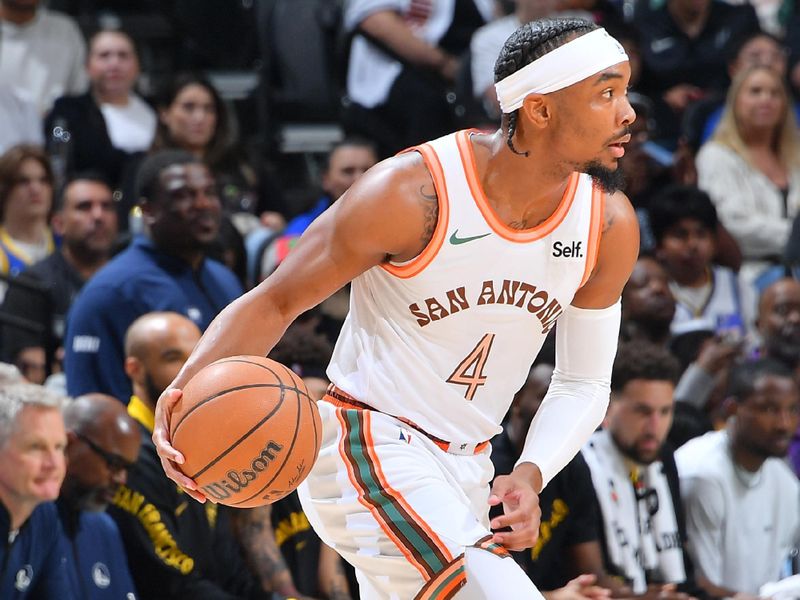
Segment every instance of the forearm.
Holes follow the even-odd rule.
[[[553,377],[550,387],[530,427],[523,452],[517,464],[518,469],[525,461],[535,465],[540,469],[541,485],[539,491],[573,458],[601,423],[607,408],[609,395],[607,383],[600,381],[571,380],[556,372]]]
[[[322,542],[320,547],[319,578],[320,592],[329,600],[352,600],[346,575],[343,567],[342,560],[335,551]]]
[[[412,31],[406,24],[400,15],[392,11],[382,11],[370,15],[361,22],[360,28],[366,35],[384,45],[404,61],[417,66],[440,70],[451,57],[444,51],[420,38],[416,37]]]
[[[547,393],[530,427],[518,465],[524,462],[534,463],[540,469],[544,485],[573,458],[604,418],[610,395],[610,374],[616,352],[620,320],[620,302],[609,308],[593,310],[569,306],[558,323],[556,345],[556,367]]]
[[[298,595],[297,590],[288,567],[276,542],[271,522],[271,510],[269,506],[255,509],[244,510],[237,514],[237,529],[245,557],[259,580],[263,589],[288,596]]]
[[[681,377],[675,389],[674,398],[676,402],[683,402],[702,410],[705,406],[708,399],[715,385],[715,380],[713,376],[700,366],[697,362],[692,362]]]

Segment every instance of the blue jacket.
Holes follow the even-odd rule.
[[[69,314],[65,339],[65,366],[68,393],[72,396],[93,392],[107,393],[126,403],[132,392],[129,381],[124,371],[124,336],[131,323],[144,314],[154,311],[172,311],[187,316],[203,331],[221,310],[242,293],[241,285],[231,271],[216,261],[205,259],[198,270],[178,258],[163,253],[146,237],[138,236],[128,248],[113,259],[86,284],[73,305]]]
[[[310,210],[295,217],[289,221],[281,235],[301,235],[313,221],[332,205],[333,201],[328,195],[324,195],[318,201]]]
[[[0,597],[4,600],[20,600],[28,598],[34,598],[46,600],[77,599],[70,591],[67,585],[63,546],[61,540],[60,525],[55,505],[49,502],[39,505],[15,535],[10,535],[10,516],[4,505],[0,501],[0,538],[3,542],[0,546]]]
[[[114,521],[105,512],[73,511],[64,503],[60,501],[57,504],[62,526],[63,543],[61,547],[66,549],[66,574],[70,590],[74,597],[86,600],[136,600],[135,590],[119,531]]]

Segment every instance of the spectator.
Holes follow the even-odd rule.
[[[71,173],[93,170],[100,171],[112,186],[119,187],[132,158],[148,150],[154,139],[156,124],[156,112],[133,90],[139,75],[139,62],[134,41],[126,32],[114,30],[103,30],[90,37],[87,64],[89,89],[80,95],[65,96],[58,98],[46,121],[45,131],[51,131],[56,124],[70,131],[70,154],[68,158]]]
[[[734,79],[738,73],[747,68],[759,66],[771,68],[785,80],[787,73],[788,50],[780,40],[771,34],[761,31],[751,31],[734,41],[727,68],[730,79]],[[682,126],[684,135],[694,152],[712,137],[720,121],[724,109],[725,93],[721,90],[712,93],[689,107]]]
[[[135,238],[131,246],[113,259],[88,282],[75,302],[70,314],[65,341],[65,365],[68,391],[72,397],[92,392],[107,393],[119,399],[129,399],[131,388],[124,371],[124,350],[122,341],[129,326],[138,316],[156,310],[170,310],[186,315],[203,330],[221,309],[241,294],[241,288],[234,275],[221,264],[206,258],[206,247],[216,239],[219,230],[220,204],[214,180],[206,166],[190,154],[179,151],[163,151],[150,156],[142,164],[138,176],[142,210],[149,233]]]
[[[39,347],[52,351],[61,346],[68,311],[78,293],[88,279],[108,261],[117,232],[117,218],[111,189],[103,179],[92,173],[82,173],[70,180],[64,189],[60,206],[52,219],[54,232],[61,238],[61,247],[46,258],[29,267],[18,276],[18,280],[34,284],[44,292],[21,286],[10,286],[2,306],[2,313],[19,317],[46,326],[44,335],[33,335],[19,328],[4,327],[3,342],[6,351],[13,354],[18,348]],[[56,357],[51,354],[48,358],[51,362]]]
[[[594,499],[590,473],[582,455],[578,454],[542,491],[538,500],[542,513],[537,543],[532,549],[512,554],[547,600],[565,600],[603,596],[594,583],[598,581],[606,588],[601,591],[630,592],[605,574],[599,540],[597,507]],[[527,430],[547,391],[554,368],[552,364],[537,361],[523,386],[515,396],[503,431],[493,439],[491,457],[496,473],[508,472],[517,461],[521,453]],[[498,507],[491,512],[492,518],[500,511]],[[571,590],[576,590],[576,595],[566,595]]]
[[[740,72],[731,86],[722,119],[711,141],[702,147],[697,157],[698,185],[709,194],[717,209],[720,219],[739,244],[745,259],[740,275],[744,288],[752,287],[755,278],[769,264],[778,260],[787,243],[793,218],[800,208],[800,143],[793,113],[790,109],[787,91],[779,75],[766,67],[753,67]],[[752,298],[743,298],[746,313],[754,303]]]
[[[44,145],[44,140],[42,125],[42,119],[36,106],[31,102],[24,100],[9,82],[1,82],[0,87],[0,156],[15,145],[25,144]]]
[[[756,322],[761,339],[761,355],[781,362],[788,368],[794,371],[800,382],[800,281],[789,278],[784,278],[775,282],[764,291],[759,302],[758,318]]]
[[[171,149],[180,149],[190,152],[208,165],[217,182],[223,207],[228,213],[241,213],[260,214],[269,206],[279,203],[278,191],[265,172],[258,172],[242,158],[232,139],[228,113],[216,88],[203,76],[184,72],[172,78],[161,93],[157,103],[159,120],[152,150]],[[280,229],[284,224],[281,217],[277,222],[278,215],[269,212],[264,218],[273,229]]]
[[[286,226],[282,234],[289,235],[301,235],[314,219],[328,208],[345,193],[356,180],[378,161],[377,150],[374,144],[366,139],[353,137],[344,139],[333,146],[328,156],[322,172],[321,185],[323,194],[310,210],[295,217]]]
[[[72,598],[66,583],[66,574],[62,560],[63,550],[59,540],[60,528],[56,508],[52,501],[56,499],[65,473],[65,457],[66,436],[61,411],[62,398],[37,385],[20,383],[1,383],[0,388],[0,500],[0,537],[4,542],[0,547],[0,558],[3,568],[0,572],[0,597],[17,599],[32,598]]]
[[[693,187],[674,186],[665,190],[653,200],[650,210],[650,216],[656,241],[656,254],[670,277],[669,285],[676,302],[676,308],[671,327],[673,336],[691,330],[702,329],[735,335],[741,338],[744,334],[744,318],[742,314],[738,280],[734,271],[712,264],[715,253],[718,223],[716,209],[706,193]]]
[[[260,589],[251,573],[246,568],[230,529],[229,514],[226,509],[210,502],[203,504],[195,503],[165,476],[151,439],[156,400],[182,367],[201,334],[196,325],[184,316],[173,313],[150,313],[136,320],[125,335],[125,371],[131,378],[134,394],[128,405],[128,412],[139,424],[142,431],[142,446],[137,460],[128,471],[127,482],[119,487],[109,511],[120,529],[137,590],[142,600],[185,599],[201,600],[266,599],[271,596]]]
[[[664,345],[670,340],[670,328],[675,312],[675,300],[669,288],[669,277],[664,269],[654,257],[644,255],[639,258],[627,283],[622,292],[622,315],[621,338],[627,340],[640,339],[659,345]]]
[[[393,154],[402,149],[452,131],[452,114],[446,98],[446,89],[455,79],[460,67],[460,55],[468,49],[471,34],[493,16],[494,2],[490,0],[439,0],[423,3],[406,0],[357,0],[346,4],[344,19],[345,30],[354,35],[349,58],[347,90],[352,103],[344,117],[346,129],[377,141],[382,156]]]
[[[758,316],[756,323],[761,341],[760,354],[764,357],[779,361],[794,372],[796,380],[800,383],[800,279],[782,278],[774,282],[765,289],[760,298]],[[797,476],[800,477],[800,425],[798,427],[791,442],[788,455],[789,463]]]
[[[626,145],[624,156],[619,159],[619,169],[624,175],[624,185],[623,190],[630,200],[636,211],[640,229],[640,247],[642,252],[652,253],[655,249],[655,242],[650,221],[649,208],[653,196],[660,190],[671,183],[672,179],[668,166],[672,159],[668,152],[666,157],[663,152],[656,153],[657,148],[651,139],[655,134],[655,122],[653,118],[653,104],[649,99],[636,93],[630,93],[629,100],[637,115],[636,120],[630,126],[631,141]]]
[[[635,22],[641,33],[643,67],[641,91],[656,99],[664,100],[658,105],[666,107],[656,117],[662,137],[676,138],[679,130],[679,119],[689,104],[716,90],[723,90],[729,84],[724,64],[734,40],[744,34],[759,30],[759,25],[755,12],[750,4],[734,6],[720,0],[668,0],[654,8],[646,3],[640,3]]]
[[[40,7],[40,0],[0,0],[0,81],[10,82],[22,100],[34,104],[39,115],[45,114],[50,108],[55,99],[65,94],[79,94],[86,88],[86,74],[84,68],[86,52],[84,40],[75,22],[65,15]]]
[[[310,210],[292,219],[280,235],[269,235],[268,230],[252,235],[247,241],[253,249],[251,259],[254,281],[261,281],[272,272],[294,246],[298,242],[298,238],[319,215],[345,194],[352,184],[377,162],[377,149],[373,143],[363,138],[352,137],[335,144],[329,154],[322,174],[321,185],[323,195]],[[349,284],[321,303],[321,322],[319,327],[331,341],[337,338],[349,308]]]
[[[334,550],[322,543],[308,521],[296,491],[272,505],[237,512],[236,517],[238,533],[250,562],[259,574],[263,587],[292,597],[300,594],[337,600],[348,600],[352,597],[344,569],[348,567]],[[333,347],[324,337],[298,325],[292,325],[270,353],[269,357],[287,366],[303,379],[313,400],[322,400],[329,383],[324,371],[331,357]],[[256,558],[264,553],[270,556],[267,561]]]
[[[38,146],[20,145],[13,148],[0,157],[0,274],[15,276],[27,267],[43,259],[55,250],[55,244],[48,223],[53,197],[53,174],[47,156]]]
[[[114,521],[104,512],[126,479],[127,471],[137,458],[140,446],[140,431],[136,422],[128,415],[124,405],[115,398],[97,393],[76,398],[65,407],[64,416],[67,433],[67,471],[57,504],[64,535],[64,545],[70,549],[65,555],[67,563],[66,570],[73,596],[89,600],[135,598],[135,591],[119,531]]]
[[[15,349],[11,355],[12,364],[19,370],[27,382],[39,385],[45,384],[48,372],[44,348],[40,346],[23,346]]]
[[[665,347],[681,339],[672,340],[671,327],[676,309],[676,302],[669,285],[669,276],[663,266],[652,256],[642,255],[637,262],[631,276],[622,293],[623,318],[621,328],[621,339],[628,341],[641,341]],[[704,338],[694,339],[691,350],[682,350],[683,364],[687,365],[674,392],[674,398],[678,403],[676,410],[680,415],[692,421],[699,430],[705,430],[708,420],[703,411],[713,408],[709,404],[718,385],[724,382],[727,370],[741,348],[738,342],[730,343],[721,339]]]
[[[615,360],[611,382],[611,401],[603,429],[594,433],[582,452],[590,471],[602,521],[602,546],[606,568],[609,573],[623,578],[636,594],[645,593],[650,585],[676,584],[679,591],[693,594],[697,590],[692,562],[684,548],[686,533],[677,472],[673,452],[665,443],[672,419],[674,386],[678,373],[677,361],[663,348],[644,342],[634,342],[620,347]]]
[[[733,373],[729,391],[730,420],[725,430],[712,432],[688,442],[677,451],[677,459],[686,510],[690,551],[698,569],[700,582],[710,595],[716,597],[733,597],[738,594],[757,595],[764,584],[778,580],[790,550],[800,539],[800,514],[797,509],[800,498],[800,484],[784,462],[791,437],[797,427],[800,407],[800,393],[789,369],[771,358],[742,365]]]
[[[499,121],[501,113],[494,84],[494,66],[501,49],[509,36],[525,23],[545,17],[554,12],[558,4],[557,0],[516,0],[514,13],[489,22],[476,30],[470,41],[470,63],[472,86],[472,93],[476,101],[481,104],[486,115],[492,119]]]

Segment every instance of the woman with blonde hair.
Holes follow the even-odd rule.
[[[723,223],[739,244],[744,258],[742,273],[746,280],[754,278],[769,263],[778,261],[787,242],[793,218],[800,208],[800,139],[787,88],[779,73],[767,67],[754,66],[740,72],[731,85],[721,121],[713,137],[701,149],[697,157],[698,185],[711,196]]]
[[[703,145],[697,157],[698,186],[709,194],[716,207],[720,220],[739,245],[743,256],[743,262],[739,274],[742,299],[742,309],[748,328],[752,328],[756,312],[758,277],[779,262],[788,240],[794,216],[800,212],[800,140],[788,91],[780,73],[765,66],[751,66],[738,73],[729,89],[721,121],[710,141]]]

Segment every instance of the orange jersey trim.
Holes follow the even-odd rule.
[[[457,133],[457,142],[462,163],[470,191],[481,213],[494,232],[504,239],[514,242],[521,243],[536,241],[550,234],[564,219],[570,210],[578,185],[580,174],[576,172],[571,175],[559,205],[550,217],[540,224],[532,228],[523,230],[516,230],[509,227],[499,218],[489,202],[479,181],[476,160],[469,137],[471,131],[465,130]]]
[[[423,271],[432,261],[438,253],[445,239],[449,218],[449,201],[446,183],[440,160],[433,149],[428,145],[421,145],[407,151],[418,151],[422,156],[432,178],[438,201],[438,214],[437,223],[432,238],[419,255],[409,261],[399,264],[387,262],[380,265],[387,272],[399,278],[406,279],[413,277]]]
[[[592,205],[589,234],[587,248],[587,255],[584,274],[579,286],[579,288],[584,286],[589,279],[596,265],[599,253],[599,248],[604,221],[605,205],[606,194],[600,189],[598,185],[593,184],[592,195]]]

